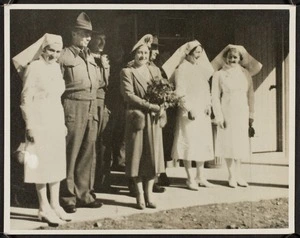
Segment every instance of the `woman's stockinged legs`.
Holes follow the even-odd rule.
[[[50,203],[52,208],[54,207],[58,207],[60,206],[59,201],[59,194],[60,182],[52,182],[54,183],[49,183],[50,197]]]
[[[49,203],[47,196],[47,185],[45,184],[36,184],[36,188],[39,201],[39,210],[38,215],[39,219],[46,222],[51,226],[57,226],[62,222],[52,209]]]
[[[136,195],[137,205],[138,209],[144,209],[145,207],[144,194],[142,178],[138,177],[134,177],[133,179],[136,189]]]
[[[201,181],[207,180],[206,179],[204,175],[204,162],[200,161],[202,162],[196,162],[196,180]]]
[[[145,183],[145,197],[146,207],[151,208],[156,208],[156,206],[154,202],[153,201],[153,187],[155,179],[155,177],[153,178],[146,178],[144,179]]]
[[[229,173],[229,186],[234,188],[237,187],[236,174],[236,164],[234,160],[235,159],[229,158],[225,158],[226,164],[227,164],[227,168]]]
[[[50,197],[50,203],[52,208],[58,217],[63,220],[67,221],[71,221],[71,216],[65,212],[63,208],[61,207],[59,201],[59,197],[60,183],[59,181],[57,182],[49,183]]]
[[[136,188],[137,194],[142,194],[144,193],[143,188],[142,178],[138,177],[134,177],[133,180],[135,184]]]
[[[205,169],[204,168],[204,161],[200,161],[196,162],[196,177],[195,179],[199,186],[206,187],[215,187],[215,185],[207,181],[206,176],[204,174]]]
[[[184,163],[185,170],[187,174],[187,179],[186,183],[189,189],[196,191],[198,190],[198,186],[194,179],[193,177],[192,179],[192,170],[191,161],[183,160],[183,165]]]
[[[36,189],[38,197],[39,203],[39,210],[43,212],[43,211],[47,211],[51,209],[47,196],[47,184],[36,184]]]
[[[183,163],[187,174],[187,178],[190,182],[192,179],[191,173],[192,171],[191,161],[183,160]]]
[[[235,162],[236,164],[236,168],[237,180],[237,184],[242,187],[248,187],[248,183],[242,178],[241,171],[241,162],[240,160],[236,160]]]

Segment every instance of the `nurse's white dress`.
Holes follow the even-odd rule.
[[[24,119],[26,123],[26,128],[32,130],[34,138],[34,143],[29,143],[27,150],[36,155],[38,159],[36,166],[30,166],[25,163],[24,180],[28,183],[48,183],[60,181],[66,177],[66,144],[65,137],[66,129],[64,121],[64,113],[61,101],[61,96],[65,89],[65,85],[58,63],[48,64],[41,56],[40,59],[32,62],[28,65],[23,77],[23,89],[21,97],[21,107]]]
[[[200,65],[191,63],[186,60],[184,60],[175,71],[175,77],[176,91],[177,95],[182,96],[183,102],[178,111],[174,142],[172,152],[173,159],[177,160],[179,159],[193,161],[205,161],[214,159],[213,150],[213,142],[211,120],[210,115],[205,114],[205,110],[211,106],[211,99],[209,85],[208,81],[210,76],[204,68]],[[195,116],[195,120],[188,120],[188,111],[192,110]]]
[[[222,69],[214,73],[212,85],[212,102],[216,121],[225,121],[225,129],[218,127],[217,134],[215,155],[222,158],[245,159],[250,157],[250,149],[248,133],[249,122],[249,118],[253,118],[254,108],[254,95],[252,79],[249,73],[246,69],[239,65],[232,67],[224,65]]]

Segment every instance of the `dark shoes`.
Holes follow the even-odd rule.
[[[145,193],[144,196],[145,200],[145,204],[147,208],[150,208],[155,209],[156,208],[156,204],[153,202],[149,200],[147,193]]]
[[[77,207],[88,208],[99,208],[103,206],[103,203],[98,200],[96,200],[90,203],[85,204],[81,204]]]
[[[164,186],[170,186],[170,182],[169,178],[168,178],[166,173],[161,173],[158,180],[159,185]]]
[[[166,189],[165,188],[160,186],[156,183],[153,185],[153,187],[152,191],[155,193],[161,193],[165,192]]]
[[[156,208],[156,204],[152,202],[148,201],[146,201],[146,207],[149,208],[155,209]]]
[[[43,211],[39,210],[38,213],[38,217],[42,222],[46,222],[51,227],[56,227],[63,223],[63,222],[55,213],[52,209],[51,209],[47,211]]]
[[[77,210],[75,205],[67,205],[62,208],[64,209],[66,213],[75,213]]]
[[[88,208],[99,208],[103,206],[103,203],[98,200],[96,200],[90,203],[85,204],[81,204],[77,205],[77,207]],[[77,209],[75,205],[67,205],[62,208],[64,209],[66,213],[74,213],[78,210]]]
[[[143,196],[143,194],[137,194],[136,198],[137,204],[137,208],[141,210],[144,210],[146,207],[149,208],[155,209],[156,208],[156,204],[154,202],[150,201],[149,200],[147,195],[146,192]]]

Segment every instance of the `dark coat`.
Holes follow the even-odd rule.
[[[155,120],[154,118],[148,110],[150,105],[144,98],[147,90],[148,85],[143,76],[139,74],[134,65],[123,69],[120,74],[121,80],[121,92],[127,105],[126,114],[125,144],[126,152],[126,175],[132,177],[153,177],[157,174],[161,173],[165,171],[162,135],[162,129],[159,121]],[[160,69],[155,66],[149,65],[148,68],[150,72],[152,79],[161,79]]]

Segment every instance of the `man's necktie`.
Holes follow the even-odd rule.
[[[86,61],[86,52],[83,50],[81,50],[78,55],[83,59]]]

